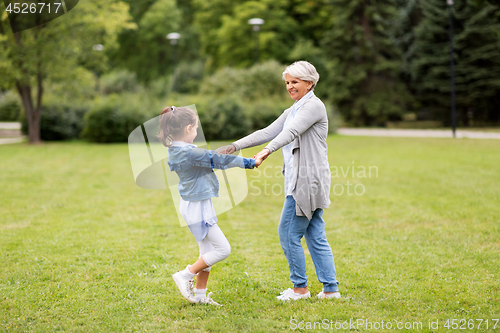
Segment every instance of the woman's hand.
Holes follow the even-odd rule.
[[[223,146],[218,148],[216,151],[217,153],[226,154],[231,154],[235,152],[236,150],[235,146],[231,144],[229,145]]]
[[[270,151],[268,148],[264,148],[264,149],[253,157],[255,159],[256,163],[256,167],[260,166],[265,159],[270,155]]]

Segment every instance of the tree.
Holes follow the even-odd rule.
[[[8,23],[7,16],[3,15],[0,22],[0,48],[2,57],[0,61],[0,86],[7,89],[14,87],[20,95],[28,123],[29,143],[40,143],[40,117],[44,91],[44,83],[47,78],[63,78],[70,73],[87,65],[93,68],[102,67],[106,59],[104,54],[95,55],[100,61],[89,61],[94,57],[92,45],[97,44],[104,44],[106,48],[116,47],[116,35],[119,30],[136,27],[129,22],[128,6],[121,2],[105,0],[94,0],[82,2],[75,8],[63,16],[40,26],[16,33],[12,33]],[[32,91],[36,91],[35,100]]]
[[[201,48],[203,55],[207,57],[208,67],[214,69],[226,66],[239,67],[250,67],[254,62],[255,37],[251,27],[248,23],[249,19],[257,17],[265,20],[265,24],[261,28],[259,35],[259,45],[260,59],[274,59],[284,63],[288,58],[288,54],[294,47],[300,35],[299,27],[296,21],[290,16],[288,11],[290,6],[289,0],[266,0],[237,3],[225,0],[217,0],[209,2],[199,0],[194,3],[196,8],[195,21],[200,37]]]
[[[422,21],[422,14],[417,2],[420,0],[397,0],[398,14],[394,21],[390,30],[391,37],[402,56],[401,73],[404,81],[408,83],[411,81],[411,68],[410,70],[411,61],[415,55],[414,41],[415,39],[415,27]]]
[[[176,32],[181,33],[181,38],[177,47],[184,49],[190,47],[187,44],[192,42],[189,37],[191,33],[190,29],[180,30],[185,15],[178,7],[175,0],[124,0],[129,3],[132,10],[133,20],[138,25],[138,30],[127,30],[122,32],[119,36],[118,40],[120,45],[110,56],[112,62],[115,67],[123,67],[136,73],[138,79],[143,82],[148,82],[171,72],[173,67],[172,58],[173,47],[166,38],[166,35],[172,32]],[[178,52],[184,56],[186,52]]]
[[[485,121],[500,121],[500,91],[500,36],[499,11],[497,6],[490,5],[487,1],[479,0],[455,0],[455,4],[452,8],[455,37],[454,42],[454,50],[456,85],[457,109],[465,123],[467,118],[466,113],[474,111],[474,119]],[[450,115],[450,67],[449,24],[448,7],[444,1],[436,0],[430,0],[420,3],[423,19],[415,29],[414,53],[411,63],[412,84],[424,106],[431,110],[434,117],[449,123]]]
[[[389,34],[391,23],[397,12],[395,0],[383,0],[379,1],[363,0],[331,0],[334,8],[332,27],[325,35],[322,45],[327,56],[332,59],[329,63],[329,70],[331,74],[328,79],[331,99],[348,122],[358,125],[382,125],[388,120],[397,119],[405,112],[412,101],[412,97],[399,76],[400,68],[400,55]]]

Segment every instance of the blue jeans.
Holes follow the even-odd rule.
[[[336,275],[334,260],[331,248],[326,238],[325,223],[322,217],[323,213],[323,209],[317,209],[314,213],[310,221],[304,216],[296,216],[296,204],[293,196],[289,195],[286,197],[278,229],[280,243],[289,265],[290,274],[290,278],[295,288],[302,288],[307,286],[306,263],[301,241],[302,237],[305,236],[306,242],[313,261],[318,279],[323,285],[324,292],[334,292],[339,290]]]

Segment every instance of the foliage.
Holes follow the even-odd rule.
[[[237,2],[225,0],[207,1],[195,0],[194,5],[196,11],[194,24],[198,27],[202,52],[208,59],[208,67],[214,69],[228,66],[233,67],[247,67],[254,64],[256,40],[258,35],[260,59],[275,59],[281,62],[285,61],[289,52],[294,47],[294,38],[289,38],[297,33],[298,23],[288,14],[287,10],[291,4],[289,0],[270,0]],[[265,23],[258,34],[252,31],[252,27],[248,24],[248,20],[256,17],[264,19]]]
[[[45,141],[53,141],[75,139],[79,138],[80,132],[82,131],[84,115],[89,109],[88,105],[82,104],[75,104],[54,99],[50,99],[42,105],[40,128],[41,134],[41,139]],[[22,117],[21,122],[22,125],[21,130],[25,136],[28,132],[28,125],[26,117]]]
[[[64,100],[90,100],[98,93],[110,94],[127,92],[135,95],[145,87],[154,98],[167,99],[173,93],[222,98],[240,98],[245,110],[261,102],[274,109],[286,95],[281,79],[281,73],[285,66],[297,60],[309,60],[320,72],[320,81],[314,92],[351,125],[383,125],[388,121],[399,120],[406,112],[416,112],[420,120],[435,120],[448,122],[450,109],[448,19],[448,8],[444,0],[383,0],[379,1],[355,0],[249,0],[241,1],[219,0],[136,0],[114,1],[92,0],[83,3],[63,17],[39,28],[23,32],[19,41],[9,31],[6,15],[2,15],[0,27],[0,88],[9,89],[21,82],[22,103],[37,109],[37,94],[57,89]],[[500,7],[485,0],[456,0],[452,9],[454,14],[457,108],[464,125],[470,120],[476,123],[500,121]],[[247,21],[257,16],[266,22],[257,35]],[[175,47],[164,37],[174,31],[182,35]],[[91,46],[97,43],[105,45],[104,52],[94,51]],[[256,37],[261,61],[255,66]],[[38,78],[44,89],[39,92],[35,89]],[[103,91],[92,86],[99,81]]]
[[[398,75],[398,69],[400,65],[400,56],[388,33],[390,20],[394,18],[396,13],[396,5],[394,0],[385,0],[373,3],[362,0],[334,0],[335,10],[332,27],[325,36],[322,42],[326,53],[334,59],[329,64],[331,75],[326,79],[332,101],[347,121],[356,125],[383,125],[388,119],[396,119],[406,112],[409,105],[412,101],[412,97]]]
[[[242,137],[250,133],[251,129],[251,122],[244,110],[243,105],[238,97],[228,95],[221,98],[209,97],[204,99],[196,105],[204,135],[206,140],[234,140]]]
[[[221,96],[234,94],[247,101],[263,98],[277,97],[281,98],[286,95],[286,91],[284,82],[282,76],[285,66],[280,65],[277,61],[270,60],[247,69],[224,68],[219,70],[212,75],[204,79],[200,92],[200,94]]]
[[[117,46],[116,33],[123,29],[132,29],[136,26],[129,22],[128,6],[122,2],[98,0],[93,0],[78,5],[78,7],[56,20],[52,21],[44,26],[26,30],[19,34],[20,40],[17,42],[8,25],[7,15],[2,15],[0,34],[0,41],[3,51],[7,56],[0,64],[3,75],[0,82],[3,87],[12,87],[17,80],[22,80],[24,84],[29,78],[24,76],[26,71],[30,76],[36,74],[41,64],[43,77],[61,77],[78,68],[82,64],[93,70],[105,70],[105,63],[106,57],[104,52],[97,52],[92,49],[92,45],[96,43],[105,44],[106,49],[111,49]]]
[[[320,78],[314,90],[315,94],[324,101],[331,100],[332,90],[330,83],[332,78],[335,74],[332,70],[330,63],[332,60],[321,47],[315,46],[312,40],[308,39],[299,39],[296,43],[295,47],[291,50],[289,57],[289,62],[291,63],[298,60],[306,60],[313,64],[320,76]]]
[[[473,112],[475,119],[481,121],[498,121],[500,117],[498,96],[500,96],[500,34],[500,23],[498,19],[499,11],[498,7],[490,5],[487,1],[477,0],[456,0],[452,8],[453,13],[454,37],[454,50],[456,85],[456,95],[457,109],[463,120],[467,121],[467,112]],[[445,2],[434,0],[419,3],[423,18],[415,29],[415,38],[410,68],[411,78],[411,83],[423,104],[433,110],[433,118],[449,122],[450,106],[450,68],[449,19],[448,7]]]
[[[244,110],[251,123],[251,127],[252,131],[258,130],[263,128],[269,125],[275,120],[282,114],[284,110],[288,109],[294,102],[290,98],[286,99],[282,99],[262,98],[244,104]]]
[[[159,77],[154,80],[153,80],[146,85],[145,86],[149,94],[154,97],[159,99],[163,99],[168,96],[172,93],[172,76],[170,75],[164,75],[166,76]]]
[[[17,93],[11,90],[1,94],[0,92],[0,121],[18,121],[22,111],[21,102]]]
[[[91,100],[100,92],[95,89],[99,87],[99,81],[95,74],[91,71],[82,66],[76,66],[78,67],[65,73],[55,73],[44,81],[44,92],[43,96],[44,100],[52,100],[56,99],[60,101],[71,103],[87,103]]]
[[[131,12],[134,21],[137,25],[137,30],[130,30],[124,31],[119,35],[118,39],[120,47],[112,51],[111,56],[115,65],[126,68],[136,73],[138,79],[143,82],[147,83],[172,71],[173,67],[173,56],[174,48],[166,38],[166,35],[172,32],[180,32],[181,36],[178,47],[187,43],[183,35],[183,31],[179,31],[181,21],[183,15],[176,4],[176,0],[145,0],[139,1],[133,0],[125,0],[132,7]]]
[[[135,73],[125,70],[120,70],[118,71],[110,72],[100,78],[100,85],[101,91],[105,94],[119,93],[128,92],[137,92],[139,86],[137,82]]]
[[[177,92],[182,93],[192,94],[198,92],[199,87],[203,78],[204,69],[204,65],[202,61],[197,61],[191,63],[183,62],[177,66],[174,72],[172,80],[172,84],[176,86],[171,88]]]
[[[149,114],[151,111],[135,96],[121,95],[113,94],[108,97],[97,100],[89,111],[85,116],[85,122],[81,137],[91,142],[105,143],[118,142],[127,142],[129,134],[138,126],[149,120]]]
[[[422,13],[418,4],[418,0],[397,0],[398,15],[394,17],[392,27],[389,31],[389,33],[395,45],[401,53],[401,59],[402,61],[400,70],[402,78],[407,82],[411,79],[411,61],[415,54],[415,49],[414,45],[415,39],[415,27],[422,21]]]
[[[124,29],[132,29],[136,26],[129,21],[128,7],[124,2],[103,0],[93,0],[80,3],[78,7],[61,17],[46,24],[14,34],[8,27],[8,19],[5,10],[0,18],[0,47],[3,57],[0,63],[0,87],[9,88],[16,87],[21,98],[29,126],[29,141],[33,143],[40,141],[40,114],[42,105],[44,84],[47,79],[61,77],[78,69],[82,66],[97,73],[104,71],[106,67],[106,55],[102,52],[97,52],[92,49],[92,45],[98,43],[106,45],[106,49],[112,49],[117,46],[116,37],[119,32]],[[36,94],[31,93],[36,89]]]

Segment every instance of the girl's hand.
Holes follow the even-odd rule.
[[[270,151],[268,148],[264,148],[263,150],[254,156],[255,161],[256,163],[256,167],[260,166],[265,159],[270,155]]]

